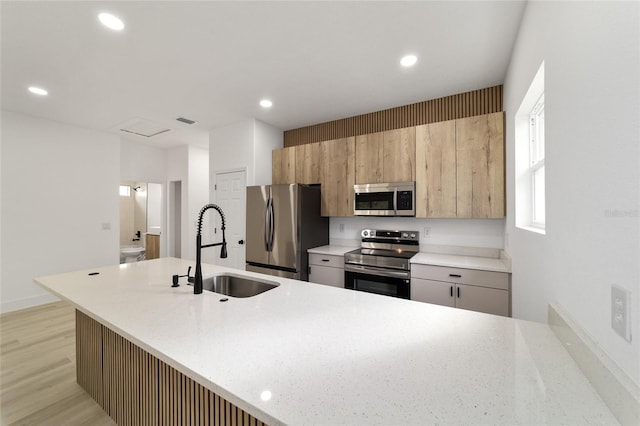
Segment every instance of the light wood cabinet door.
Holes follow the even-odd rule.
[[[416,175],[415,159],[416,147],[416,138],[415,127],[409,127],[383,132],[383,182],[402,182],[415,181]]]
[[[381,183],[384,182],[383,169],[384,150],[383,147],[383,132],[379,132],[355,137],[355,184]]]
[[[446,121],[416,126],[416,217],[451,218],[456,217],[457,211],[456,164],[456,142],[455,137],[456,125],[455,120]]]
[[[277,149],[272,151],[272,184],[285,184],[296,183],[296,147],[291,147],[287,148]]]
[[[457,217],[470,218],[500,218],[505,216],[504,183],[504,135],[503,112],[456,120],[456,145]]]
[[[296,183],[311,184],[319,184],[321,181],[321,173],[322,167],[320,142],[295,146],[295,155],[296,163],[295,167]]]
[[[452,307],[455,307],[455,299],[453,295],[454,293],[455,284],[451,283],[415,278],[412,277],[411,282],[411,300],[435,304]]]
[[[145,259],[148,260],[152,259],[156,259],[160,257],[160,235],[152,234],[146,234],[145,239]]]
[[[458,308],[498,315],[509,316],[509,291],[484,287],[456,284],[456,307]]]
[[[353,186],[355,183],[355,137],[348,137],[329,141],[321,142],[321,154],[322,172],[321,176],[322,194],[322,216],[353,216]]]

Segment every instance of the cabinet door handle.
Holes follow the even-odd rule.
[[[453,297],[453,286],[450,286],[450,297]]]
[[[460,298],[460,287],[457,287],[457,297]]]
[[[322,259],[322,262],[328,262],[331,260],[327,259]]]
[[[459,274],[449,274],[449,277],[460,278],[461,278],[461,275]]]

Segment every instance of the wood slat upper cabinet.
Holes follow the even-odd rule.
[[[505,216],[504,181],[504,145],[503,112],[423,125],[416,127],[416,217],[463,218],[501,218]]]
[[[321,182],[322,167],[321,154],[321,148],[320,143],[312,143],[296,146],[295,149],[295,179],[296,183],[311,184],[317,184]]]
[[[505,216],[504,181],[504,135],[503,112],[495,113],[456,120],[457,186],[457,217],[474,218],[500,218]]]
[[[356,163],[356,183],[363,183],[402,182],[415,180],[415,127],[408,127],[399,129],[363,135],[356,137],[355,159]]]
[[[353,216],[353,186],[355,183],[355,137],[349,137],[340,139],[320,142],[321,152],[320,160],[322,165],[321,179],[322,191],[322,216]]]
[[[272,151],[272,184],[283,184],[296,183],[296,147],[291,147],[287,148],[277,149]]]
[[[456,146],[455,133],[456,127],[455,120],[439,122],[417,126],[416,131],[416,217],[430,217],[447,218],[456,217],[457,207],[456,170]]]

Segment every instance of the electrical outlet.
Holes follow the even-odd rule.
[[[340,223],[339,226],[339,231],[340,233],[344,233],[344,231],[345,227],[343,223]]]
[[[631,342],[630,300],[630,291],[629,291],[614,284],[611,288],[611,326],[615,332],[628,341]]]
[[[424,227],[423,234],[423,238],[426,238],[430,237],[431,231],[431,227]]]
[[[106,223],[102,223],[102,230],[111,230],[111,223],[109,222],[104,222]]]

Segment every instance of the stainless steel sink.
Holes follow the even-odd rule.
[[[203,278],[203,289],[225,295],[240,298],[251,297],[265,292],[278,286],[276,282],[258,279],[237,275],[225,273],[206,277]],[[193,283],[188,284],[193,286]]]

